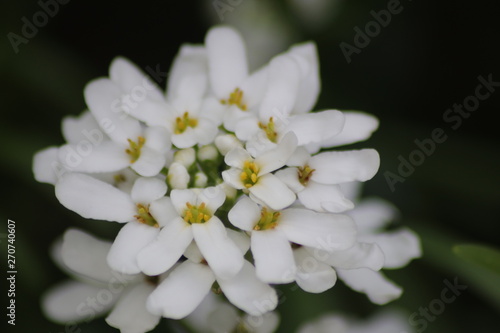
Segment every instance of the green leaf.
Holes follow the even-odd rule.
[[[453,252],[460,258],[467,262],[471,263],[476,264],[497,274],[500,276],[500,250],[488,246],[476,244],[461,244],[453,247]]]

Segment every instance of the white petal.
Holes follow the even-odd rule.
[[[240,147],[236,147],[228,152],[225,156],[224,160],[227,165],[230,166],[241,169],[244,167],[244,162],[247,161],[251,160],[251,157],[249,153],[244,149]]]
[[[114,82],[119,85],[123,92],[130,94],[134,93],[134,89],[141,88],[145,90],[150,98],[159,100],[163,99],[163,95],[157,85],[136,65],[129,60],[123,57],[116,57],[112,62],[110,66],[109,73],[110,79]]]
[[[300,69],[296,61],[292,58],[288,56],[281,56],[275,58],[270,62],[268,72],[268,85],[259,110],[259,118],[268,120],[270,117],[281,119],[289,115],[294,108],[300,83]]]
[[[293,192],[298,193],[304,190],[305,189],[304,185],[302,185],[299,179],[298,173],[298,169],[296,168],[287,168],[279,170],[275,173],[276,178],[277,177],[290,188]],[[320,206],[315,200],[314,203],[318,206]]]
[[[259,121],[257,117],[253,115],[248,116],[243,118],[239,120],[235,125],[235,133],[238,139],[246,141],[253,137],[257,133],[258,133],[260,129],[259,125]]]
[[[240,320],[239,315],[235,307],[227,303],[221,303],[223,304],[213,306],[216,308],[210,314],[207,318],[205,326],[206,326],[207,332],[233,332],[237,326]],[[205,330],[197,330],[203,333]]]
[[[215,145],[221,154],[225,156],[228,153],[234,148],[239,147],[239,148],[243,148],[240,141],[234,135],[230,134],[220,134],[222,135],[218,135],[215,139]]]
[[[317,260],[303,247],[294,250],[294,256],[297,267],[296,281],[300,288],[311,293],[321,293],[331,288],[335,285],[337,278],[335,270],[331,267]]]
[[[214,214],[220,206],[221,207],[225,201],[226,195],[224,189],[220,186],[212,186],[204,189],[198,194],[197,205],[200,205],[201,203],[205,203],[207,208]]]
[[[112,269],[125,274],[136,274],[141,271],[137,262],[137,257],[140,251],[153,241],[157,236],[159,232],[158,228],[153,227],[136,222],[129,222],[119,232],[112,245],[107,257],[107,262]]]
[[[360,233],[370,233],[382,228],[388,224],[397,217],[398,213],[396,207],[387,201],[377,198],[363,199],[353,210],[346,213],[355,220]]]
[[[354,204],[344,197],[343,193],[338,185],[330,185],[320,184],[310,180],[304,190],[297,194],[300,201],[304,206],[319,212],[326,212],[339,213],[354,208]]]
[[[225,110],[224,114],[223,123],[224,128],[228,131],[234,132],[236,127],[236,124],[242,119],[248,117],[251,111],[249,110],[244,110],[246,111],[241,110],[239,106],[233,104],[231,105],[225,105]]]
[[[354,181],[365,181],[370,179],[377,173],[380,163],[380,157],[376,150],[372,149],[361,149],[363,150],[339,151],[321,153],[312,157],[309,162],[309,166],[316,171],[311,175],[311,180],[325,184],[336,184]]]
[[[271,208],[275,210],[279,210],[284,208],[290,205],[294,202],[296,198],[295,193],[291,190],[273,174],[265,174],[264,176],[260,176],[256,184],[249,188],[251,194],[267,204]]]
[[[139,122],[126,114],[120,106],[121,102],[121,92],[117,85],[108,79],[97,79],[92,81],[85,87],[84,92],[85,100],[89,108],[96,120],[107,135],[114,141],[128,146],[127,138],[136,139],[140,134],[141,130]]]
[[[366,140],[371,136],[373,132],[377,130],[379,123],[378,119],[373,115],[361,112],[351,111],[343,111],[345,119],[345,123],[341,133],[326,140],[322,144],[323,147],[331,147],[340,146]]]
[[[164,153],[171,148],[170,135],[169,131],[163,127],[157,126],[153,126],[145,129],[144,134],[145,142],[145,146],[160,153]]]
[[[113,278],[113,274],[105,259],[111,246],[111,242],[103,241],[96,238],[82,231],[74,229],[69,229],[64,234],[61,250],[61,257],[64,264],[73,271],[92,279],[106,283]]]
[[[364,235],[360,236],[361,240],[366,242],[375,243],[380,247],[385,257],[385,261],[384,268],[399,268],[405,266],[413,259],[420,257],[422,253],[419,238],[417,234],[410,230],[405,228],[400,230],[373,235]]]
[[[275,332],[278,328],[280,320],[279,315],[275,312],[269,312],[261,316],[254,316],[246,315],[243,319],[246,326],[253,330],[252,332],[259,333],[271,333]]]
[[[163,198],[153,201],[150,205],[149,209],[150,213],[155,219],[162,228],[167,225],[175,218],[180,216],[175,209],[171,201],[171,197],[163,197]]]
[[[90,112],[87,110],[78,116],[67,116],[63,118],[61,126],[64,139],[69,143],[76,144],[84,140],[90,140],[93,142],[99,142],[107,138],[106,136],[100,128],[97,122]]]
[[[190,176],[185,166],[177,162],[173,162],[168,169],[168,173],[167,177],[168,185],[173,189],[182,190],[187,188],[190,180]],[[183,208],[185,210],[185,204]]]
[[[114,304],[119,294],[114,294],[110,293],[112,297],[106,299],[106,302],[102,302],[92,305],[87,303],[88,299],[97,299],[97,295],[103,290],[103,286],[93,286],[75,281],[67,281],[50,288],[42,297],[42,309],[45,315],[52,320],[61,324],[88,321],[107,312]]]
[[[147,275],[158,275],[165,272],[173,266],[177,262],[193,239],[193,234],[190,225],[181,218],[177,217],[161,230],[156,240],[153,240],[142,249],[138,254],[137,258],[139,269]]]
[[[287,165],[289,166],[302,167],[306,165],[309,160],[311,156],[311,155],[307,150],[306,148],[302,147],[297,147],[293,154],[292,154],[288,160]]]
[[[166,154],[161,153],[146,146],[143,146],[141,150],[140,156],[131,166],[132,169],[142,176],[147,177],[152,177],[158,175],[159,173],[165,165],[166,161]]]
[[[130,165],[130,157],[125,153],[126,147],[113,141],[105,141],[96,146],[95,146],[88,141],[83,141],[76,145],[72,144],[63,145],[59,150],[59,160],[65,167],[73,171],[80,172],[98,173],[105,172],[115,172],[124,169]]]
[[[218,278],[217,280],[224,294],[233,305],[246,312],[252,315],[261,315],[276,308],[278,301],[276,291],[271,287],[257,278],[254,267],[247,261],[245,261],[242,269],[234,278],[226,280]]]
[[[193,263],[189,261],[186,261],[174,269],[167,277],[153,292],[149,297],[146,304],[147,308],[151,313],[161,315],[164,317],[174,319],[182,319],[188,315],[201,303],[203,299],[210,291],[212,285],[215,280],[215,276],[207,265]]]
[[[288,283],[294,281],[296,270],[292,249],[290,244],[284,233],[276,228],[262,231],[253,231],[251,237],[251,250],[254,258],[257,276],[263,281],[269,283]]]
[[[156,178],[139,177],[134,183],[131,193],[132,200],[136,203],[147,204],[151,203],[155,200],[159,199],[165,195],[167,191],[167,186],[163,180]]]
[[[339,269],[337,271],[338,277],[344,281],[350,288],[359,292],[365,293],[372,303],[382,305],[400,297],[402,289],[386,278],[382,273],[371,270],[367,268],[360,268],[358,269],[343,270]]]
[[[241,189],[245,188],[245,187],[240,177],[242,170],[237,168],[231,168],[222,172],[222,177],[224,181],[224,182],[237,189]]]
[[[209,119],[215,123],[218,126],[222,124],[224,115],[226,110],[227,110],[227,106],[223,104],[217,99],[213,96],[207,96],[202,102],[200,109],[199,116],[205,118]]]
[[[109,315],[107,316],[106,321],[109,325],[118,329],[123,333],[138,333],[147,332],[155,328],[162,317],[149,313],[146,308],[146,301],[148,297],[155,288],[154,286],[146,283],[141,283],[126,292],[119,300]]]
[[[198,143],[197,140],[198,139],[194,129],[190,127],[188,127],[185,131],[179,134],[174,133],[171,137],[172,142],[174,146],[181,149],[186,148],[192,147]]]
[[[55,188],[56,196],[63,206],[73,211],[86,218],[120,222],[124,222],[131,221],[136,213],[135,205],[127,194],[106,183],[87,175],[75,173],[65,174],[57,184]]]
[[[316,142],[321,142],[341,132],[344,125],[344,116],[341,111],[330,110],[319,112],[297,115],[289,118],[289,122],[286,130],[294,132],[298,140],[298,145],[305,145]]]
[[[194,131],[198,144],[203,145],[211,144],[214,140],[219,131],[216,123],[211,120],[207,118],[202,118],[198,118],[198,123]]]
[[[250,237],[244,232],[237,231],[230,229],[226,229],[227,231],[228,236],[235,244],[244,256],[247,253],[250,248]]]
[[[314,251],[317,258],[321,258],[322,261],[336,268],[344,269],[363,268],[363,267],[379,271],[384,265],[384,254],[381,249],[377,244],[360,242],[356,242],[355,245],[345,250],[333,251],[328,252],[324,251]]]
[[[197,245],[208,264],[216,276],[223,278],[232,278],[241,270],[243,263],[243,256],[241,252],[234,242],[228,237],[226,229],[222,222],[216,216],[212,216],[211,219],[204,223],[196,223],[192,224],[192,232]]]
[[[178,99],[193,99],[197,100],[202,98],[207,89],[208,81],[207,56],[205,48],[201,46],[187,45],[182,45],[173,63],[169,74],[167,86],[167,97],[169,100]]]
[[[53,184],[54,186],[58,179],[67,171],[59,161],[58,154],[59,148],[55,147],[50,147],[40,151],[36,153],[33,159],[33,171],[35,179],[39,182]]]
[[[268,76],[268,67],[266,66],[254,72],[243,81],[240,86],[248,109],[252,109],[253,108],[260,103],[266,91]]]
[[[216,27],[209,30],[206,36],[205,42],[208,56],[209,75],[211,86],[214,91],[216,96],[220,98],[228,98],[230,94],[248,75],[247,61],[243,41],[239,33],[235,30],[229,27]]]
[[[295,150],[297,146],[297,138],[293,133],[289,133],[284,136],[275,149],[266,152],[260,155],[255,159],[255,163],[260,167],[259,176],[267,173],[271,172],[280,168],[286,164],[288,160]]]
[[[306,60],[308,64],[306,72],[302,74],[300,85],[295,105],[291,113],[297,114],[307,112],[309,112],[315,104],[320,91],[320,87],[321,83],[319,75],[319,64],[316,46],[313,42],[309,42],[293,46],[292,46],[289,52],[292,56],[297,57],[299,56]]]
[[[187,207],[186,203],[190,203],[192,205],[197,205],[198,195],[194,190],[190,189],[176,189],[171,191],[170,197],[173,205],[176,210],[180,216],[183,216]]]
[[[258,205],[247,196],[243,196],[231,209],[228,214],[228,218],[231,223],[238,228],[246,231],[250,231],[253,229],[260,219],[261,210]]]
[[[330,251],[345,249],[351,247],[354,243],[356,239],[356,229],[354,221],[349,217],[345,215],[325,213],[319,213],[305,209],[295,208],[290,208],[282,211],[278,221],[278,228],[285,233],[290,241],[303,245]]]

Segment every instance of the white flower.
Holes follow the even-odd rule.
[[[211,312],[206,324],[212,333],[227,332],[239,332],[241,331],[251,333],[272,333],[278,328],[279,322],[279,315],[275,312],[271,312],[258,316],[253,316],[246,314],[242,316],[239,315],[235,308],[225,303],[221,303]]]
[[[226,278],[220,277],[204,256],[197,242],[192,242],[184,255],[189,259],[173,270],[169,275],[148,298],[147,305],[148,310],[168,318],[178,319],[183,318],[193,312],[200,304],[210,291],[214,282],[218,284],[220,290],[230,302],[247,313],[257,316],[272,310],[277,306],[278,300],[275,290],[257,278],[253,265],[244,259],[242,267],[236,275]],[[242,256],[248,249],[249,245],[248,236],[228,229],[228,234],[232,241],[237,246],[236,251]]]
[[[146,308],[146,300],[156,286],[157,277],[153,278],[142,275],[125,275],[112,271],[106,263],[106,257],[112,243],[99,240],[90,235],[78,230],[71,229],[65,232],[62,242],[56,244],[53,252],[55,261],[66,271],[80,281],[68,281],[58,284],[45,293],[42,300],[42,309],[49,318],[62,324],[72,322],[88,321],[97,316],[110,312],[106,318],[108,324],[125,332],[146,332],[152,330],[158,323],[161,317],[150,313]]]
[[[211,87],[218,103],[213,104],[213,108],[218,108],[219,112],[223,114],[224,127],[228,130],[232,131],[238,119],[247,116],[260,103],[266,87],[267,73],[265,68],[259,70],[249,75],[245,47],[242,39],[239,33],[235,30],[229,27],[216,27],[209,30],[206,36],[205,42],[208,56],[209,78]]]
[[[387,311],[380,312],[372,316],[367,320],[362,320],[343,315],[328,314],[303,325],[297,330],[297,333],[409,333],[414,331],[408,324],[407,316],[399,311],[393,310],[385,310]]]
[[[171,145],[168,132],[164,128],[158,127],[151,127],[143,129],[139,121],[129,116],[124,112],[124,108],[120,103],[122,96],[134,81],[147,82],[146,78],[141,77],[134,66],[122,58],[116,58],[110,66],[110,78],[102,78],[91,81],[86,87],[84,92],[87,105],[95,120],[89,119],[86,129],[92,135],[101,135],[83,147],[79,146],[83,141],[76,142],[77,138],[73,138],[68,144],[61,147],[59,151],[59,158],[65,167],[76,172],[114,172],[125,168],[129,166],[143,176],[156,176],[164,166],[166,161],[166,154]],[[149,106],[149,95],[136,106],[142,111],[142,107]],[[149,90],[155,100],[159,98],[154,90]],[[99,125],[99,129],[95,129],[95,121]],[[76,131],[64,131],[70,133]]]
[[[274,209],[281,209],[293,203],[296,198],[294,193],[280,180],[271,172],[283,167],[296,148],[296,139],[293,134],[289,134],[277,145],[275,149],[270,150],[258,156],[254,159],[248,151],[242,148],[235,148],[225,155],[225,163],[232,168],[221,173],[225,182],[237,189],[241,189],[248,190],[252,197]]]
[[[354,208],[353,203],[344,196],[339,184],[355,181],[365,181],[370,179],[375,175],[379,168],[380,160],[379,154],[373,149],[368,149],[345,151],[333,151],[320,153],[312,156],[303,148],[299,147],[286,164],[293,167],[277,171],[276,176],[290,187],[297,195],[300,202],[308,208],[321,212],[341,212]]]
[[[241,269],[243,265],[243,256],[234,243],[228,236],[226,228],[219,218],[214,215],[217,210],[224,202],[226,197],[224,191],[218,187],[209,187],[202,190],[193,189],[179,190],[172,190],[170,198],[166,197],[162,199],[161,206],[158,212],[162,219],[168,220],[168,224],[163,228],[156,239],[151,241],[138,255],[138,264],[142,271],[149,275],[158,275],[172,267],[184,253],[190,243],[194,239],[211,269],[217,275],[223,278],[230,278],[235,276]]]
[[[228,217],[231,223],[237,227],[251,234],[251,248],[256,267],[257,275],[261,280],[271,283],[287,283],[295,280],[296,268],[291,242],[329,251],[346,249],[352,246],[356,239],[356,231],[354,222],[347,215],[342,215],[319,213],[307,209],[295,208],[290,208],[279,211],[272,211],[265,207],[260,207],[248,197],[242,197],[229,212]]]
[[[385,232],[381,229],[396,217],[397,211],[394,206],[380,199],[364,199],[351,211],[347,213],[355,220],[359,233],[358,240],[365,244],[378,246],[384,255],[384,261],[383,268],[395,269],[405,266],[413,259],[421,256],[421,249],[418,236],[412,231],[406,228]],[[377,272],[373,267],[356,268],[339,266],[336,270],[339,278],[351,288],[359,292],[364,292],[372,302],[378,304],[384,304],[400,297],[402,289],[384,276],[381,272]],[[342,184],[343,188],[352,187],[346,192],[351,194],[353,201],[359,192],[359,183]],[[324,261],[336,266],[338,259],[332,256]]]
[[[130,194],[124,192],[104,182],[87,175],[76,173],[68,173],[55,185],[56,196],[63,206],[86,218],[103,220],[123,223],[128,222],[119,232],[108,255],[108,264],[113,269],[126,274],[133,274],[141,272],[136,260],[137,254],[141,249],[154,240],[159,232],[159,228],[169,223],[161,213],[161,203],[167,199],[163,197],[167,191],[167,187],[164,181],[154,178],[139,178],[135,181]]]
[[[190,176],[185,166],[180,163],[175,162],[170,165],[168,169],[167,180],[168,183],[172,189],[186,189],[190,181]]]

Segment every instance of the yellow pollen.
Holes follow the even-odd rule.
[[[212,216],[212,214],[206,206],[207,205],[203,202],[199,205],[198,206],[194,206],[188,202],[186,202],[186,209],[183,217],[184,221],[191,224],[196,223],[204,223],[208,221]]]
[[[253,229],[257,231],[261,230],[265,230],[274,229],[278,224],[278,220],[281,214],[282,213],[278,212],[268,211],[266,207],[263,207],[261,211],[261,215],[260,219]]]
[[[298,175],[300,183],[304,186],[306,186],[308,183],[315,169],[310,168],[308,165],[306,165],[303,167],[298,168]]]
[[[249,188],[256,184],[259,178],[258,174],[260,170],[260,168],[253,162],[249,161],[245,161],[244,164],[242,171],[240,174],[240,178],[246,188]]]
[[[142,148],[145,143],[145,138],[141,136],[139,136],[137,142],[132,141],[131,139],[127,139],[130,148],[128,148],[124,151],[130,156],[130,163],[134,163],[140,157],[141,151]]]
[[[273,117],[270,117],[267,125],[260,122],[258,124],[261,129],[263,129],[266,134],[268,138],[271,142],[277,143],[278,134],[276,130],[276,128]]]
[[[231,105],[235,105],[241,109],[242,111],[246,111],[247,110],[247,106],[243,101],[243,91],[237,87],[230,95],[228,99],[222,99],[221,98],[220,103],[226,105],[226,104]]]
[[[141,204],[137,204],[137,212],[138,214],[134,216],[137,220],[139,222],[143,224],[157,228],[159,228],[159,225],[152,215],[150,214],[149,209],[149,205],[145,206]]]
[[[181,134],[189,127],[195,128],[198,124],[198,120],[195,118],[191,118],[190,119],[189,114],[186,110],[182,117],[177,117],[175,121],[174,133],[177,134]]]

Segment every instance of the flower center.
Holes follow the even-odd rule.
[[[180,134],[182,133],[189,127],[195,128],[198,124],[198,120],[195,118],[191,118],[190,119],[189,114],[186,110],[183,115],[182,117],[177,117],[176,120],[174,131],[175,134]]]
[[[144,137],[140,136],[139,136],[136,143],[130,139],[126,139],[129,143],[129,148],[124,151],[130,156],[130,162],[133,163],[139,158],[141,153],[141,149],[144,145],[146,141]]]
[[[246,188],[249,188],[256,184],[258,180],[258,176],[259,168],[255,163],[256,162],[244,161],[244,166],[240,175],[240,178]]]
[[[141,204],[137,204],[137,210],[138,214],[134,216],[140,223],[157,228],[159,228],[159,224],[158,223],[152,215],[150,214],[149,209],[149,205],[146,206]]]
[[[315,169],[310,168],[308,165],[306,165],[303,167],[298,168],[298,175],[300,183],[304,186],[306,186],[308,183]]]
[[[187,209],[185,210],[184,217],[184,221],[191,224],[196,223],[204,223],[208,221],[212,216],[212,214],[206,206],[207,205],[203,202],[199,205],[198,206],[194,206],[188,202],[186,202],[186,205]]]
[[[266,125],[261,122],[259,122],[259,128],[263,129],[265,132],[268,138],[271,142],[277,143],[277,138],[278,134],[276,131],[275,123],[274,122],[273,117],[270,117],[269,120],[268,124]]]
[[[254,230],[266,230],[273,229],[277,226],[278,222],[278,220],[281,214],[280,212],[268,211],[266,207],[263,207],[261,211],[261,217],[257,224],[254,228]]]
[[[220,103],[226,105],[226,104],[231,105],[235,105],[239,107],[242,111],[246,111],[247,110],[247,106],[243,101],[243,91],[238,88],[236,88],[230,95],[228,99],[222,99],[221,98]]]
[[[252,331],[248,329],[244,322],[242,321],[240,321],[237,325],[233,332],[234,333],[251,333]]]

